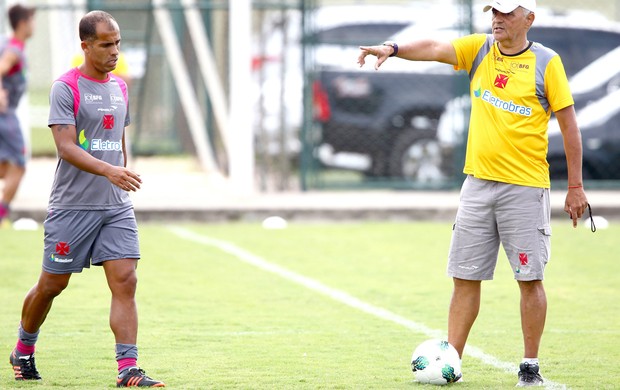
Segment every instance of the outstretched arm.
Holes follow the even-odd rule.
[[[432,39],[426,39],[400,44],[399,47],[397,57],[408,60],[417,61],[437,61],[453,65],[457,65],[457,60],[456,51],[451,42],[431,40]],[[378,58],[375,67],[377,70],[389,57],[394,51],[394,47],[387,45],[378,45],[376,46],[361,46],[358,58],[358,63],[361,68],[365,63],[365,57],[369,55],[373,55]]]
[[[574,105],[555,112],[563,136],[565,153],[567,162],[568,178],[568,192],[566,197],[564,210],[568,213],[573,222],[573,226],[577,227],[577,220],[581,218],[587,207],[588,202],[583,188],[582,173],[582,145],[581,134],[577,124]]]

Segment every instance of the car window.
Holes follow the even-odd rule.
[[[620,46],[605,54],[595,61],[591,63],[574,75],[570,80],[571,91],[575,94],[583,93],[603,86],[608,82],[620,74],[620,70],[617,66],[620,61]]]
[[[614,115],[620,112],[620,89],[607,95],[598,101],[587,106],[577,113],[577,119],[580,126],[585,127],[595,126],[606,122]]]
[[[573,75],[590,63],[616,47],[620,41],[620,33],[608,31],[598,31],[579,28],[537,27],[534,25],[528,33],[528,39],[538,42],[558,53],[562,59],[568,77]]]
[[[368,45],[377,44],[383,42],[385,38],[392,35],[406,26],[406,23],[393,22],[387,23],[371,23],[344,25],[319,31],[313,34],[310,38],[312,43],[321,44],[348,45],[356,46],[370,44]]]

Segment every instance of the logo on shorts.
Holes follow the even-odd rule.
[[[479,268],[479,267],[475,265],[469,266],[465,266],[459,265],[458,268],[469,270],[471,271],[476,270]]]
[[[103,128],[107,130],[110,130],[114,128],[115,120],[114,115],[112,114],[104,114],[102,124],[103,124]]]
[[[56,254],[52,253],[49,258],[51,262],[60,263],[69,263],[73,262],[74,258],[62,258],[57,256],[65,256],[69,254],[70,250],[70,245],[66,242],[57,242],[55,250]]]
[[[519,253],[519,260],[521,265],[524,266],[528,265],[529,259],[528,261],[528,257],[526,253]]]
[[[56,245],[56,254],[63,256],[64,256],[68,255],[70,251],[70,247],[68,243],[66,242],[58,242]]]
[[[69,263],[73,262],[74,259],[72,258],[60,258],[55,256],[55,254],[51,254],[50,259],[51,262],[60,263]]]

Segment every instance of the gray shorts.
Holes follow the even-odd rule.
[[[80,273],[84,268],[89,268],[90,264],[99,265],[108,260],[129,259],[140,259],[137,225],[132,205],[120,209],[106,210],[81,210],[55,209],[50,211],[44,223],[44,242],[43,271],[55,274]]]
[[[13,108],[4,113],[0,113],[0,162],[9,162],[23,167],[26,163],[26,150],[23,136],[18,119]]]
[[[448,276],[469,280],[492,280],[497,262],[499,247],[501,242],[516,279],[521,281],[543,280],[545,267],[550,257],[550,210],[549,189],[522,186],[478,179],[468,175],[462,187],[459,206],[453,230],[447,270]]]

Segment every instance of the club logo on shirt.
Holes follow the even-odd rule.
[[[496,87],[503,89],[506,87],[508,81],[508,77],[507,76],[502,74],[498,74],[495,80],[494,85]]]
[[[97,95],[88,93],[85,93],[84,96],[84,100],[86,104],[102,104],[103,102],[103,98],[101,95]]]
[[[58,242],[56,245],[56,254],[63,256],[65,256],[69,254],[70,250],[70,245],[66,242]]]
[[[102,125],[103,123],[103,128],[107,130],[110,130],[114,128],[115,120],[114,115],[112,114],[104,114],[103,116]]]

